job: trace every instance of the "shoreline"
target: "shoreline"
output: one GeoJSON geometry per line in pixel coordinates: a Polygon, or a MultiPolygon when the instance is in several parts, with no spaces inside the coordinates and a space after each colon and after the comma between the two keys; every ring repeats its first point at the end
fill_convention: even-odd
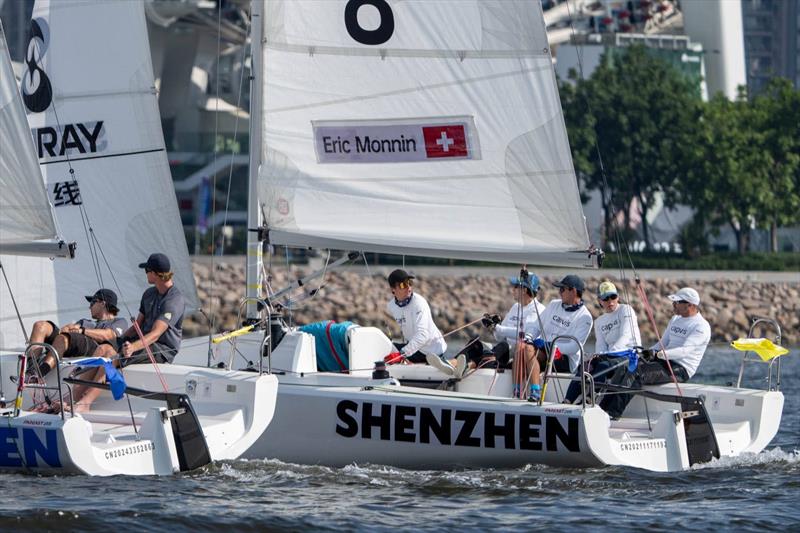
{"type": "MultiPolygon", "coordinates": [[[[673,313],[667,296],[683,286],[692,286],[701,293],[701,312],[712,326],[712,342],[724,342],[746,336],[752,316],[765,316],[777,319],[781,325],[784,346],[800,344],[800,272],[686,271],[638,270],[660,333],[673,313]]],[[[410,266],[406,269],[417,276],[416,291],[429,301],[436,324],[444,334],[489,313],[506,314],[512,303],[507,278],[519,272],[514,267],[424,267],[410,266]]],[[[361,264],[326,273],[324,284],[318,278],[307,285],[312,289],[321,288],[315,296],[298,302],[287,318],[296,325],[323,320],[350,320],[359,324],[379,327],[391,337],[400,331],[384,310],[389,297],[385,277],[396,265],[365,266],[361,264]]],[[[208,293],[212,261],[210,256],[199,256],[192,264],[199,297],[204,309],[224,309],[217,320],[217,331],[235,329],[235,308],[244,291],[244,256],[215,257],[214,295],[208,293]]],[[[636,310],[645,343],[656,342],[652,324],[647,321],[644,306],[638,299],[637,290],[631,272],[624,272],[625,279],[621,281],[618,270],[572,270],[557,268],[530,269],[541,279],[540,301],[546,303],[558,294],[552,284],[568,273],[578,273],[586,282],[585,303],[596,319],[601,314],[593,291],[602,280],[609,279],[616,284],[623,300],[631,304],[636,310]]],[[[277,289],[324,266],[317,258],[311,265],[292,266],[288,272],[285,264],[273,267],[271,286],[277,289]]],[[[486,330],[478,325],[469,327],[448,339],[455,343],[477,335],[489,341],[486,330]]],[[[208,330],[199,320],[188,318],[184,326],[188,335],[207,334],[208,330]]],[[[757,336],[776,337],[772,332],[756,332],[757,336]]]]}

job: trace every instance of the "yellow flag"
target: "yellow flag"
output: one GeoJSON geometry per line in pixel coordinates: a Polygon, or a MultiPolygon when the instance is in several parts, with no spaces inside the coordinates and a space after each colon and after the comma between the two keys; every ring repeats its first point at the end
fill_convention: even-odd
{"type": "Polygon", "coordinates": [[[740,351],[753,351],[759,355],[764,361],[769,361],[774,358],[781,356],[789,352],[789,350],[773,343],[769,340],[764,338],[741,338],[731,342],[731,346],[740,351]]]}

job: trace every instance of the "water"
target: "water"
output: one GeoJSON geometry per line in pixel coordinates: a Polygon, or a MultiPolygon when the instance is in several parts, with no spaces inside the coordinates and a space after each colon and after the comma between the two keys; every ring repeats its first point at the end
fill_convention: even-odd
{"type": "MultiPolygon", "coordinates": [[[[276,461],[242,461],[219,463],[200,471],[173,477],[125,478],[46,477],[0,474],[0,531],[54,530],[103,530],[134,526],[148,531],[293,530],[312,528],[319,530],[434,530],[506,528],[539,529],[548,527],[629,530],[651,529],[656,531],[725,529],[748,530],[800,529],[800,352],[797,348],[783,360],[783,389],[786,399],[781,430],[765,452],[695,467],[687,472],[665,474],[617,467],[580,470],[535,466],[509,470],[415,471],[368,465],[337,469],[280,463],[276,461]]],[[[734,379],[738,366],[735,353],[717,348],[708,351],[696,379],[721,384],[734,379]]]]}

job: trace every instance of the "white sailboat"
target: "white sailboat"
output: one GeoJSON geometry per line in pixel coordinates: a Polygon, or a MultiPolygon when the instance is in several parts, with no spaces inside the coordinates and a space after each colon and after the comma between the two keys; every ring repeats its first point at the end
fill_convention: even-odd
{"type": "MultiPolygon", "coordinates": [[[[253,83],[251,95],[251,147],[250,223],[268,243],[532,264],[591,266],[594,258],[585,227],[540,4],[536,1],[269,0],[252,2],[253,83]]],[[[480,370],[455,380],[426,365],[395,366],[373,374],[372,365],[394,350],[388,338],[376,328],[360,327],[349,333],[348,374],[318,372],[313,337],[292,328],[271,351],[275,329],[241,334],[216,356],[234,367],[243,361],[268,361],[279,374],[280,385],[274,422],[246,456],[334,466],[365,462],[413,468],[506,467],[535,463],[566,466],[624,465],[670,472],[722,456],[761,451],[777,433],[784,396],[777,390],[761,391],[695,384],[654,386],[634,399],[618,422],[589,401],[581,405],[560,404],[570,376],[556,374],[542,405],[513,399],[511,373],[480,370]]],[[[263,285],[260,263],[262,243],[254,234],[248,253],[248,297],[276,297],[256,293],[263,285]]],[[[177,361],[206,365],[206,344],[201,340],[186,343],[177,361]]]]}
{"type": "Polygon", "coordinates": [[[21,99],[18,93],[3,35],[0,53],[0,130],[3,148],[0,152],[0,181],[3,191],[0,213],[0,249],[5,281],[0,293],[0,442],[0,470],[99,475],[165,474],[197,468],[213,460],[237,458],[257,441],[272,419],[278,381],[271,375],[175,365],[134,365],[124,370],[128,401],[112,399],[112,394],[103,392],[86,413],[49,414],[30,409],[45,397],[69,399],[80,378],[67,378],[76,366],[86,366],[88,361],[64,361],[40,384],[26,378],[23,349],[26,328],[39,318],[67,324],[86,313],[84,296],[105,285],[119,293],[122,313],[136,313],[145,280],[136,265],[156,249],[173,257],[177,283],[191,303],[196,297],[161,135],[142,2],[36,2],[21,99]],[[71,248],[56,238],[56,227],[78,239],[79,255],[71,262],[52,262],[42,258],[68,254],[71,248]],[[27,122],[22,101],[29,111],[27,122]]]}

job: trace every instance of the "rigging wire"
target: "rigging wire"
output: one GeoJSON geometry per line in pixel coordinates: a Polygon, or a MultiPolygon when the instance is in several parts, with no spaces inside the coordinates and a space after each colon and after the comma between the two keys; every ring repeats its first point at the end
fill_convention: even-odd
{"type": "MultiPolygon", "coordinates": [[[[594,147],[602,182],[604,196],[608,193],[608,205],[603,207],[611,210],[612,216],[611,218],[614,238],[620,259],[619,261],[620,277],[623,287],[623,292],[628,300],[628,291],[622,257],[622,253],[624,252],[632,270],[639,294],[642,300],[649,322],[652,326],[659,344],[663,351],[663,341],[654,318],[653,311],[632,258],[627,242],[622,238],[621,229],[616,219],[616,211],[612,191],[608,184],[606,171],[599,145],[598,135],[594,134],[594,147]]],[[[583,54],[581,46],[576,46],[576,51],[580,75],[580,79],[584,80],[583,54]]],[[[567,0],[566,5],[571,32],[574,41],[576,33],[569,0],[567,0]]],[[[680,395],[682,393],[677,380],[667,357],[666,362],[673,382],[680,395]]],[[[591,103],[587,97],[585,102],[589,116],[593,116],[591,103]]],[[[633,316],[629,315],[632,323],[633,316]]]]}
{"type": "MultiPolygon", "coordinates": [[[[210,355],[212,350],[211,341],[217,327],[217,308],[213,290],[216,274],[215,261],[216,251],[214,247],[216,240],[215,233],[216,225],[212,223],[212,234],[211,238],[212,246],[211,271],[209,282],[210,308],[209,335],[208,346],[210,364],[210,355]]],[[[216,168],[216,163],[218,148],[217,140],[218,136],[219,106],[220,92],[219,88],[220,70],[221,36],[221,1],[218,5],[217,36],[217,61],[216,84],[214,150],[213,168],[216,168]]],[[[230,161],[222,227],[226,227],[228,219],[234,163],[236,152],[233,143],[230,150],[230,161]]],[[[246,40],[242,45],[241,70],[236,108],[241,109],[244,80],[244,65],[246,60],[247,44],[246,40]]],[[[216,171],[213,178],[212,195],[212,221],[216,212],[216,171]]],[[[237,139],[239,124],[239,113],[235,114],[233,139],[237,139]]],[[[220,255],[224,257],[225,241],[223,237],[220,248],[220,255]]]]}

